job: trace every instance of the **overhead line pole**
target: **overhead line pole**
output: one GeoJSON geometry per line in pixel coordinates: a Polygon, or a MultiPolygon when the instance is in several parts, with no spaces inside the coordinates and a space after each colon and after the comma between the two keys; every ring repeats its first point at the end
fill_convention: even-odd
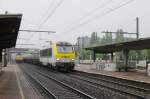
{"type": "Polygon", "coordinates": [[[48,31],[36,30],[20,30],[18,31],[29,32],[41,32],[52,33],[56,33],[56,31],[48,31]]]}
{"type": "MultiPolygon", "coordinates": [[[[136,34],[136,38],[139,39],[139,19],[140,18],[136,17],[136,32],[134,33],[126,32],[122,32],[119,34],[136,34]]],[[[102,31],[102,33],[108,33],[115,34],[119,32],[116,32],[106,31],[102,31]]]]}
{"type": "MultiPolygon", "coordinates": [[[[102,31],[102,33],[108,33],[115,34],[119,32],[116,32],[106,31],[102,31]]],[[[119,33],[122,34],[138,34],[136,33],[124,32],[119,33]]]]}
{"type": "MultiPolygon", "coordinates": [[[[139,19],[140,18],[136,17],[136,34],[138,40],[139,38],[139,19]]],[[[140,51],[136,51],[137,55],[136,59],[137,58],[136,60],[138,64],[139,62],[140,51]]]]}
{"type": "Polygon", "coordinates": [[[139,39],[139,18],[137,16],[136,21],[136,31],[137,39],[139,39]]]}

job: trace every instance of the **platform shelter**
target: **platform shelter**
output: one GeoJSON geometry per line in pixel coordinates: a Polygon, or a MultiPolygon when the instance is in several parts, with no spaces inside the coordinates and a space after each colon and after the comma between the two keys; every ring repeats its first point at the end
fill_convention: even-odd
{"type": "MultiPolygon", "coordinates": [[[[96,58],[96,54],[99,53],[109,53],[111,54],[111,58],[113,61],[113,54],[114,52],[123,51],[123,56],[124,58],[122,68],[123,66],[126,72],[128,69],[129,62],[128,57],[129,51],[132,50],[139,50],[146,49],[150,49],[150,37],[148,38],[143,38],[136,40],[128,41],[124,42],[116,43],[101,45],[93,46],[85,48],[87,50],[92,50],[93,52],[93,59],[95,63],[96,58]]],[[[148,64],[146,68],[146,69],[148,68],[148,64]]]]}
{"type": "Polygon", "coordinates": [[[6,48],[8,48],[15,47],[17,39],[19,29],[22,17],[22,14],[1,14],[0,17],[0,62],[2,62],[2,51],[4,55],[4,64],[6,65],[7,63],[5,60],[6,60],[6,56],[5,54],[6,48]]]}

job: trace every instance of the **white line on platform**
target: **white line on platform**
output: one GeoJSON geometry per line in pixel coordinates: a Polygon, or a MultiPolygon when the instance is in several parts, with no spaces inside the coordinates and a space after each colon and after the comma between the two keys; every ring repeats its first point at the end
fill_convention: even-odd
{"type": "Polygon", "coordinates": [[[23,99],[25,99],[21,85],[20,80],[19,80],[16,68],[16,65],[15,67],[15,75],[16,73],[17,82],[19,89],[20,94],[22,98],[23,99]]]}

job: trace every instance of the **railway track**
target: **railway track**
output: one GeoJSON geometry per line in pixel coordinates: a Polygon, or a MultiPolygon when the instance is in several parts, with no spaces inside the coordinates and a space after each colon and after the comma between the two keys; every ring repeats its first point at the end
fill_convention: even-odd
{"type": "Polygon", "coordinates": [[[118,82],[111,80],[113,79],[104,78],[100,78],[92,76],[90,75],[92,74],[88,75],[87,73],[77,73],[79,72],[75,73],[69,74],[67,75],[71,77],[71,78],[80,79],[80,80],[88,82],[94,85],[101,86],[111,89],[112,89],[121,93],[125,93],[136,97],[142,99],[140,98],[145,99],[149,99],[150,97],[150,89],[146,88],[142,88],[142,86],[136,86],[134,85],[121,82],[116,81],[118,82]]]}
{"type": "MultiPolygon", "coordinates": [[[[38,71],[41,72],[50,77],[52,77],[60,81],[65,83],[66,84],[71,86],[77,89],[90,95],[98,99],[128,99],[127,96],[128,98],[127,94],[122,94],[118,93],[114,90],[106,89],[106,87],[99,86],[90,84],[89,82],[82,81],[78,79],[72,78],[66,75],[63,74],[65,73],[63,73],[52,71],[47,70],[44,68],[36,66],[30,66],[33,68],[37,68],[38,71]]],[[[134,98],[133,97],[131,98],[136,99],[138,98],[134,98]]]]}
{"type": "MultiPolygon", "coordinates": [[[[95,98],[89,95],[85,94],[85,93],[78,90],[62,82],[57,80],[42,73],[37,71],[38,70],[30,69],[30,72],[33,72],[29,74],[28,72],[28,74],[31,78],[37,82],[51,97],[50,99],[95,99],[95,98]]],[[[25,68],[21,68],[24,69],[24,71],[28,71],[29,73],[29,70],[27,69],[25,70],[25,68]]]]}
{"type": "Polygon", "coordinates": [[[34,83],[34,85],[36,85],[39,89],[40,87],[40,91],[41,89],[43,93],[48,96],[49,99],[58,99],[55,95],[44,86],[43,86],[41,82],[40,82],[31,75],[32,74],[27,73],[27,71],[25,71],[21,66],[21,69],[23,72],[27,77],[27,80],[28,78],[30,82],[34,83]]]}
{"type": "MultiPolygon", "coordinates": [[[[79,90],[82,92],[87,93],[87,94],[96,98],[99,99],[103,98],[104,99],[149,99],[149,92],[148,88],[146,89],[136,86],[130,86],[132,85],[125,86],[128,85],[120,82],[120,83],[113,81],[111,81],[102,77],[104,79],[101,79],[97,77],[93,77],[92,75],[84,73],[77,72],[73,73],[61,73],[59,72],[46,70],[45,68],[40,67],[36,66],[32,66],[32,68],[36,68],[38,71],[38,73],[50,79],[52,79],[56,81],[54,82],[60,83],[60,82],[64,84],[65,85],[68,85],[72,87],[72,88],[76,88],[79,92],[79,90]]],[[[63,86],[65,87],[67,86],[63,86]]],[[[76,94],[78,94],[77,92],[76,94]]]]}
{"type": "Polygon", "coordinates": [[[147,91],[150,91],[150,84],[143,82],[136,81],[120,78],[113,77],[111,76],[103,75],[95,74],[87,73],[80,71],[76,71],[78,72],[71,72],[76,74],[74,75],[82,75],[82,76],[94,79],[98,80],[107,81],[113,83],[117,83],[128,87],[132,87],[147,91]]]}
{"type": "Polygon", "coordinates": [[[70,86],[54,78],[40,72],[37,72],[44,76],[55,81],[56,82],[60,84],[66,88],[72,91],[80,96],[84,99],[95,99],[95,98],[81,91],[70,86]]]}

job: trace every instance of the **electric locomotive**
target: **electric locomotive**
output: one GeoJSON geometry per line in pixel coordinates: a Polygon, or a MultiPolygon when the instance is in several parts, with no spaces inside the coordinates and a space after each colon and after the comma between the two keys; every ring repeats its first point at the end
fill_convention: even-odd
{"type": "Polygon", "coordinates": [[[46,66],[50,66],[52,68],[56,70],[61,70],[70,71],[74,69],[75,63],[75,53],[73,45],[67,42],[49,42],[49,45],[45,48],[41,50],[40,51],[40,58],[39,56],[40,60],[39,58],[41,64],[46,66]]]}

